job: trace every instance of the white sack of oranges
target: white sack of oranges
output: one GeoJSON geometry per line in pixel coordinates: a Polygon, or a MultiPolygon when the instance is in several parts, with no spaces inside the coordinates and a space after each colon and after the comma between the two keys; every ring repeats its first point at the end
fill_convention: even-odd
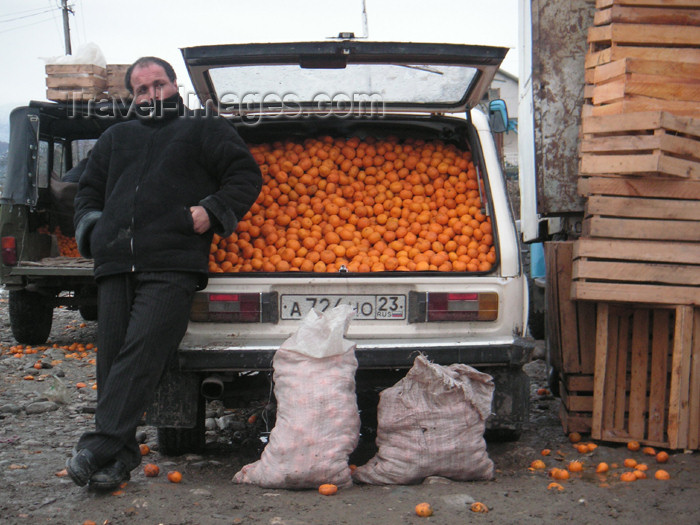
{"type": "Polygon", "coordinates": [[[345,488],[352,484],[348,460],[359,441],[360,420],[355,391],[355,374],[358,364],[355,355],[355,344],[343,339],[354,313],[349,305],[341,305],[321,315],[312,310],[304,317],[297,332],[281,345],[273,358],[274,380],[274,391],[277,402],[276,422],[260,460],[243,467],[233,478],[233,482],[254,484],[262,487],[294,489],[314,488],[329,483],[345,488]]]}

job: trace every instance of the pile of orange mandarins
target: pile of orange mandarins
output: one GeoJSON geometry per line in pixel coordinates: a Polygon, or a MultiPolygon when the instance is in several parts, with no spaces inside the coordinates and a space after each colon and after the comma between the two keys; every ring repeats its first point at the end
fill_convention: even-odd
{"type": "MultiPolygon", "coordinates": [[[[547,470],[547,464],[541,459],[533,460],[528,468],[530,472],[535,473],[545,471],[547,476],[557,481],[565,481],[573,478],[577,478],[587,472],[594,470],[603,487],[609,486],[607,480],[618,480],[622,482],[634,482],[640,480],[648,479],[649,465],[627,456],[621,464],[627,470],[620,472],[614,472],[621,466],[616,463],[608,463],[604,461],[587,463],[584,458],[570,461],[566,468],[552,467],[547,470]]],[[[636,452],[648,456],[654,456],[657,463],[665,463],[669,461],[669,454],[665,451],[656,452],[655,448],[649,447],[642,448],[638,441],[632,440],[627,443],[627,449],[632,452],[636,452]]],[[[568,438],[578,452],[589,457],[598,447],[595,443],[589,442],[585,443],[581,442],[581,436],[577,433],[571,433],[568,438]]],[[[668,480],[672,478],[669,472],[663,469],[657,469],[654,473],[654,478],[658,480],[668,480]]],[[[552,482],[546,487],[550,489],[565,490],[560,483],[552,482]]],[[[561,461],[568,455],[561,451],[557,451],[557,461],[561,461]]],[[[544,456],[550,456],[551,450],[545,449],[540,453],[544,456]]]]}
{"type": "Polygon", "coordinates": [[[489,271],[496,260],[491,220],[484,212],[484,188],[469,154],[448,143],[415,139],[335,138],[327,136],[307,140],[278,142],[249,146],[261,169],[264,185],[257,201],[239,223],[236,232],[225,238],[215,235],[211,245],[209,268],[210,272],[337,272],[344,268],[351,272],[412,271],[470,272],[489,271]]]}
{"type": "MultiPolygon", "coordinates": [[[[72,257],[76,258],[80,256],[75,238],[70,236],[64,235],[59,227],[55,227],[53,234],[56,238],[59,252],[60,255],[66,257],[72,257]]],[[[48,228],[45,225],[37,230],[38,233],[51,234],[48,228]]]]}
{"type": "Polygon", "coordinates": [[[76,241],[74,237],[70,237],[62,234],[58,228],[57,229],[56,233],[58,245],[60,255],[66,257],[80,257],[78,250],[76,241]]]}

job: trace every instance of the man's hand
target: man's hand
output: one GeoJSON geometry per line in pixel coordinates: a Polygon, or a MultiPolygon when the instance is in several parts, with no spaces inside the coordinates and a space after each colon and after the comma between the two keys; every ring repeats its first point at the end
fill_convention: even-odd
{"type": "Polygon", "coordinates": [[[211,226],[208,214],[204,207],[200,206],[191,206],[190,209],[194,225],[194,231],[199,234],[205,233],[211,226]]]}

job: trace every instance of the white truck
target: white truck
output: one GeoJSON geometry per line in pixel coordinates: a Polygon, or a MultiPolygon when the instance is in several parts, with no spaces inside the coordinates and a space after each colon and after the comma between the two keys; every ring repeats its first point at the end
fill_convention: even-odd
{"type": "MultiPolygon", "coordinates": [[[[365,242],[357,232],[359,209],[371,225],[391,221],[389,208],[372,207],[371,200],[353,203],[344,187],[364,188],[365,199],[378,192],[377,171],[390,170],[397,185],[384,184],[378,191],[395,202],[396,218],[422,222],[426,233],[431,223],[444,223],[445,243],[429,244],[430,261],[419,265],[407,259],[418,252],[388,241],[395,235],[371,239],[370,250],[382,244],[385,264],[364,267],[339,247],[337,262],[309,267],[290,257],[292,267],[264,257],[266,243],[257,241],[252,228],[271,220],[275,228],[298,226],[276,218],[273,208],[303,195],[328,197],[331,187],[308,183],[285,193],[264,193],[235,236],[213,242],[208,287],[196,294],[189,326],[176,357],[160,384],[156,400],[146,416],[157,427],[161,452],[177,455],[203,446],[206,399],[217,399],[232,407],[257,394],[270,392],[272,358],[279,345],[295,331],[303,315],[312,307],[321,312],[340,303],[352,304],[357,312],[346,337],[356,342],[358,394],[365,414],[371,414],[379,389],[390,386],[408,370],[419,353],[440,364],[466,363],[492,375],[496,384],[493,413],[487,424],[490,432],[516,438],[528,416],[529,382],[521,366],[529,360],[533,342],[527,338],[527,283],[521,266],[519,239],[492,133],[505,130],[507,119],[502,102],[486,114],[478,108],[506,52],[506,48],[445,44],[372,42],[341,38],[322,42],[224,45],[184,48],[181,53],[202,106],[228,117],[259,160],[266,184],[279,189],[284,183],[275,182],[274,153],[293,150],[303,156],[310,140],[333,146],[350,141],[357,147],[390,142],[398,152],[422,147],[457,152],[454,168],[440,164],[408,167],[401,154],[385,158],[390,165],[357,165],[332,188],[348,203],[333,215],[337,228],[352,224],[345,247],[365,242]],[[438,204],[429,195],[408,196],[426,170],[436,178],[457,182],[468,165],[473,208],[462,214],[448,211],[466,200],[467,190],[446,195],[424,183],[445,199],[438,204]],[[479,259],[468,236],[470,219],[488,223],[488,241],[479,259]],[[423,208],[423,220],[410,214],[411,198],[423,208]],[[386,262],[387,245],[396,247],[397,264],[386,262]],[[260,250],[246,252],[246,242],[260,250]],[[447,230],[448,224],[461,230],[447,230]]],[[[47,169],[57,165],[57,146],[70,153],[72,139],[97,138],[104,127],[124,118],[125,108],[116,103],[97,105],[67,119],[73,108],[34,102],[29,111],[37,114],[38,139],[49,141],[44,150],[55,154],[47,169]]],[[[15,241],[16,264],[2,266],[7,288],[19,289],[28,282],[27,264],[37,271],[41,257],[24,262],[22,247],[42,222],[36,218],[15,241]]],[[[334,151],[329,162],[288,164],[285,175],[310,173],[324,165],[333,173],[332,163],[349,159],[334,151]]],[[[3,202],[3,222],[21,206],[30,217],[42,202],[3,202]]],[[[327,210],[304,214],[314,224],[327,224],[327,210]]],[[[49,175],[37,176],[39,195],[48,194],[49,175]]],[[[2,224],[3,247],[12,245],[10,231],[2,224]]],[[[275,247],[282,253],[277,229],[275,247]]],[[[53,288],[43,296],[57,297],[53,288]]]]}

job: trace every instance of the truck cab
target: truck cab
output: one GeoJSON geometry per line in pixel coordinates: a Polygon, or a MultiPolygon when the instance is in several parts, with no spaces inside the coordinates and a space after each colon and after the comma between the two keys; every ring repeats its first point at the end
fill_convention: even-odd
{"type": "Polygon", "coordinates": [[[0,234],[2,241],[2,256],[0,268],[0,282],[9,292],[10,323],[13,335],[19,343],[33,345],[46,343],[52,326],[54,308],[62,306],[78,310],[86,320],[95,320],[97,316],[96,295],[92,260],[79,257],[73,236],[73,198],[77,189],[77,183],[64,180],[66,173],[84,157],[105,129],[121,120],[121,112],[115,113],[110,106],[104,106],[101,115],[94,114],[94,104],[31,101],[28,105],[14,109],[10,116],[10,140],[7,171],[0,201],[0,234]]]}

